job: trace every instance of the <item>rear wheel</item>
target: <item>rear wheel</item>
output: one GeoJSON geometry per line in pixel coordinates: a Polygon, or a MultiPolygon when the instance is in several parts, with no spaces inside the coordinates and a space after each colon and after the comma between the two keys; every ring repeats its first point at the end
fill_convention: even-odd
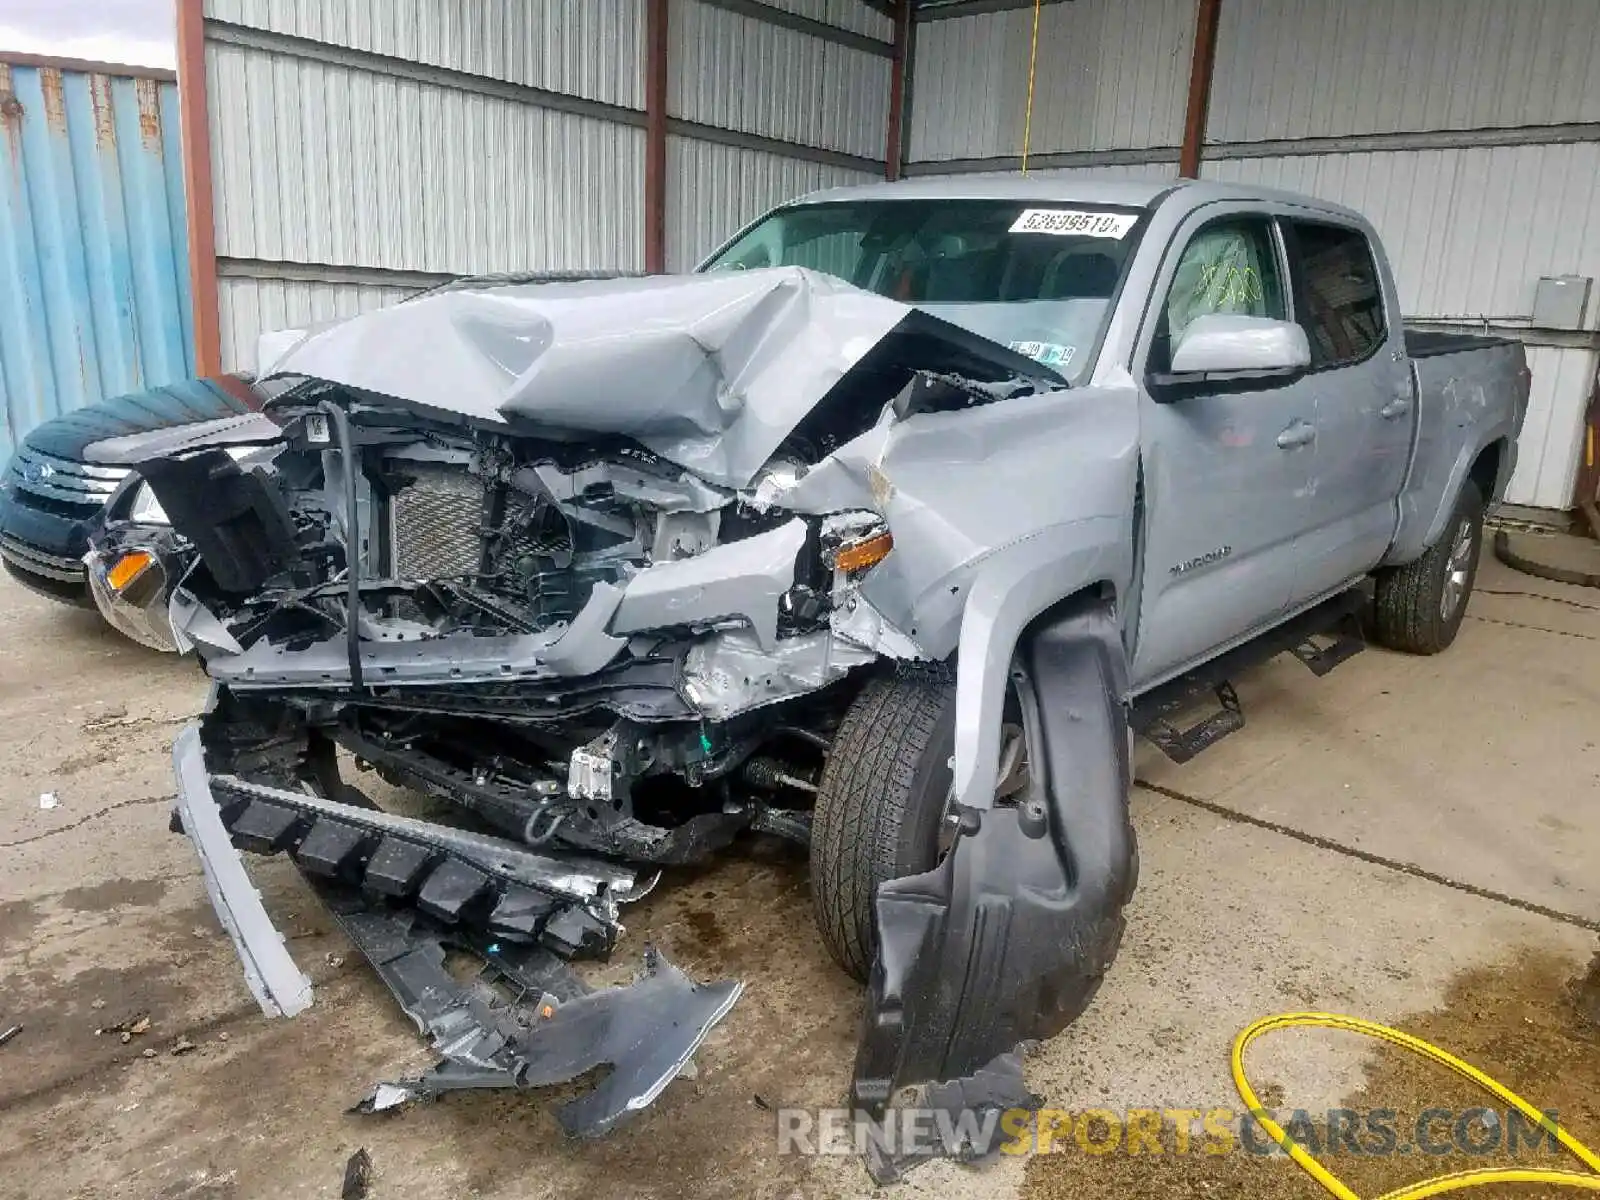
{"type": "Polygon", "coordinates": [[[1449,647],[1458,633],[1475,580],[1483,533],[1483,501],[1475,483],[1469,480],[1463,485],[1454,511],[1441,539],[1417,560],[1402,567],[1381,569],[1376,576],[1376,629],[1379,642],[1391,649],[1422,655],[1435,654],[1449,647]]]}

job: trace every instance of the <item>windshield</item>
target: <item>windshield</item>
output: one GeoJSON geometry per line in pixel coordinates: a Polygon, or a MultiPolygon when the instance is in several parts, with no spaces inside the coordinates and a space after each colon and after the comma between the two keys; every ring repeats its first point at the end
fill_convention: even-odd
{"type": "Polygon", "coordinates": [[[706,270],[739,270],[798,265],[833,275],[857,286],[915,306],[1036,359],[1075,383],[1087,375],[1117,287],[1132,253],[1141,210],[1034,200],[886,200],[796,206],[773,213],[704,265],[706,270]]]}

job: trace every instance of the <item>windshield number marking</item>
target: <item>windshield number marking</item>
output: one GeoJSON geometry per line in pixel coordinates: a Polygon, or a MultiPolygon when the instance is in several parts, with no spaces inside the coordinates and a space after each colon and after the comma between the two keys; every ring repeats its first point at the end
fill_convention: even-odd
{"type": "Polygon", "coordinates": [[[1137,222],[1137,215],[1079,210],[1025,209],[1009,229],[1013,233],[1043,233],[1065,236],[1078,236],[1119,239],[1126,236],[1137,222]]]}

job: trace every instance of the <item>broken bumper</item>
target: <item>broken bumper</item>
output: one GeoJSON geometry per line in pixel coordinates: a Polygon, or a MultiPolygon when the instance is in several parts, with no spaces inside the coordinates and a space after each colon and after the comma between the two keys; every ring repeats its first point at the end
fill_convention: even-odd
{"type": "Polygon", "coordinates": [[[608,952],[621,931],[617,909],[650,889],[622,867],[534,854],[510,841],[207,772],[199,726],[189,726],[175,742],[176,822],[196,848],[212,904],[238,951],[248,985],[267,1016],[294,1016],[312,1003],[312,983],[295,965],[245,869],[239,849],[288,854],[421,1031],[428,1035],[442,1060],[419,1078],[381,1084],[360,1107],[368,1112],[462,1088],[522,1088],[569,1081],[601,1065],[612,1068],[601,1083],[557,1111],[564,1128],[576,1136],[600,1135],[653,1101],[684,1066],[743,991],[737,981],[698,986],[649,948],[644,970],[632,986],[592,991],[567,967],[566,958],[608,952]],[[483,966],[477,978],[463,983],[443,966],[452,949],[478,956],[483,966]]]}
{"type": "Polygon", "coordinates": [[[130,526],[110,538],[94,540],[83,561],[90,595],[107,623],[137,643],[162,652],[173,652],[183,649],[170,621],[169,610],[172,589],[192,564],[192,554],[180,546],[170,531],[130,526]]]}

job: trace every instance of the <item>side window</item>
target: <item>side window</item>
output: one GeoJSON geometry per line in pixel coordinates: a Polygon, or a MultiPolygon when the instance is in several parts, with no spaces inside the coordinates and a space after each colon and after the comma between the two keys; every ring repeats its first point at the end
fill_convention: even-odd
{"type": "Polygon", "coordinates": [[[1359,361],[1371,355],[1385,341],[1387,334],[1381,287],[1370,246],[1361,231],[1339,226],[1299,221],[1289,222],[1290,259],[1297,283],[1298,320],[1305,330],[1310,346],[1313,368],[1336,366],[1359,361]]]}
{"type": "Polygon", "coordinates": [[[1185,330],[1197,317],[1214,314],[1247,315],[1287,320],[1285,293],[1268,219],[1231,217],[1207,225],[1191,238],[1179,261],[1161,313],[1151,349],[1149,368],[1160,373],[1170,369],[1172,347],[1180,343],[1185,330]]]}

